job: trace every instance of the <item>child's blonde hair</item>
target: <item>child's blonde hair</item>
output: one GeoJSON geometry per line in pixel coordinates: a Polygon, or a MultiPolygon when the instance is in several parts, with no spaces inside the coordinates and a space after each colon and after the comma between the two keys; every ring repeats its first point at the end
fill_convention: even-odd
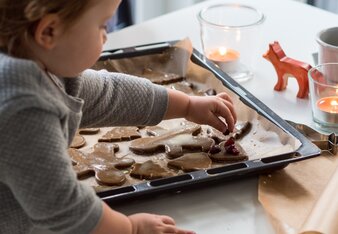
{"type": "Polygon", "coordinates": [[[42,17],[47,14],[52,13],[58,14],[66,27],[75,20],[89,7],[91,0],[0,0],[0,47],[7,53],[13,56],[20,57],[25,57],[24,45],[27,38],[33,36],[34,31],[37,24],[42,17]]]}

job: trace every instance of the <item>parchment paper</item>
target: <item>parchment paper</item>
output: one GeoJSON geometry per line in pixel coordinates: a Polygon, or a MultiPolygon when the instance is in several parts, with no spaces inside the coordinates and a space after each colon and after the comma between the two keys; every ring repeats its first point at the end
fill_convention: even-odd
{"type": "MultiPolygon", "coordinates": [[[[268,120],[261,116],[254,110],[243,104],[237,95],[233,93],[228,89],[209,71],[195,64],[190,61],[192,50],[191,42],[187,39],[185,39],[176,44],[176,45],[160,54],[148,55],[138,57],[99,61],[94,67],[94,69],[105,69],[109,71],[126,73],[134,75],[141,76],[144,69],[147,68],[158,71],[174,73],[182,75],[190,83],[192,83],[196,93],[200,95],[210,88],[215,89],[218,93],[222,91],[228,92],[232,96],[236,109],[239,122],[244,121],[249,121],[252,125],[251,131],[244,137],[237,142],[244,148],[250,160],[272,156],[279,154],[292,152],[299,148],[301,143],[296,138],[282,130],[268,120]]],[[[154,160],[162,165],[166,165],[168,160],[164,154],[159,154],[151,156],[142,156],[132,154],[128,149],[129,142],[117,142],[120,146],[120,150],[115,154],[119,157],[126,156],[134,158],[136,162],[143,162],[149,159],[154,160]]],[[[106,132],[111,128],[102,128],[98,135],[90,136],[85,136],[87,143],[86,147],[80,150],[90,151],[92,147],[100,136],[106,132]]],[[[174,125],[178,125],[183,119],[162,121],[159,125],[166,128],[170,128],[174,125]]],[[[131,178],[126,170],[128,181],[124,186],[142,182],[142,181],[131,178]]],[[[91,178],[89,180],[92,186],[97,186],[95,179],[91,178]]],[[[213,163],[212,167],[216,167],[226,165],[213,163]]],[[[141,129],[141,134],[145,137],[145,133],[141,129]]],[[[207,126],[201,126],[205,130],[207,126]]],[[[175,172],[179,174],[183,172],[175,172]]],[[[100,186],[99,190],[103,189],[100,186]]],[[[166,85],[170,88],[172,86],[166,85]]]]}
{"type": "Polygon", "coordinates": [[[319,157],[291,164],[284,169],[268,175],[260,176],[259,181],[259,200],[266,211],[275,229],[277,234],[290,234],[299,233],[310,234],[314,233],[333,234],[338,233],[338,224],[337,220],[338,210],[338,155],[331,155],[328,153],[323,153],[319,157]]]}

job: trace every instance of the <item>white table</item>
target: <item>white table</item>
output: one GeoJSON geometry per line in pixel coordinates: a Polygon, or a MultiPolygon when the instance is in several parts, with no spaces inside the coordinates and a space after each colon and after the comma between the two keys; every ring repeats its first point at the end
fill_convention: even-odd
{"type": "MultiPolygon", "coordinates": [[[[267,17],[263,27],[263,39],[261,55],[267,50],[268,44],[276,40],[279,41],[287,56],[309,63],[313,65],[312,53],[318,49],[315,40],[316,33],[322,29],[338,25],[338,15],[321,10],[301,3],[288,0],[210,0],[151,20],[108,35],[108,40],[104,49],[112,49],[150,43],[182,39],[186,37],[190,38],[195,48],[201,51],[198,22],[196,16],[200,9],[208,5],[223,2],[234,2],[247,4],[260,9],[267,17]]],[[[253,177],[208,187],[202,191],[194,190],[173,195],[166,195],[148,200],[143,200],[113,207],[118,210],[127,214],[138,212],[148,212],[166,214],[172,216],[180,227],[194,230],[199,234],[248,233],[274,233],[271,225],[257,199],[257,177],[253,177]]],[[[304,100],[296,98],[298,87],[295,79],[290,80],[286,91],[277,92],[272,89],[277,80],[276,74],[271,64],[262,58],[258,62],[254,79],[242,84],[249,91],[279,115],[283,118],[313,126],[309,99],[304,100]]]]}

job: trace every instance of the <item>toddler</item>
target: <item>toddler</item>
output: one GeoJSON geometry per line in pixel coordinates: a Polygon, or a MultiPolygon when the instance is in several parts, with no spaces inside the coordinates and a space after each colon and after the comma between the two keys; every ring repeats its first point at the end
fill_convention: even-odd
{"type": "Polygon", "coordinates": [[[189,234],[194,232],[178,228],[171,217],[144,213],[127,216],[113,210],[99,199],[92,188],[79,182],[72,168],[72,164],[67,150],[77,129],[81,127],[97,127],[131,125],[155,125],[164,119],[182,117],[200,124],[208,124],[223,132],[233,130],[236,118],[232,101],[226,93],[210,97],[196,97],[155,85],[147,80],[128,75],[88,69],[97,61],[106,40],[106,25],[121,1],[115,0],[0,0],[0,185],[0,233],[28,233],[35,227],[60,233],[113,233],[117,234],[138,233],[150,234],[165,233],[189,234]]]}

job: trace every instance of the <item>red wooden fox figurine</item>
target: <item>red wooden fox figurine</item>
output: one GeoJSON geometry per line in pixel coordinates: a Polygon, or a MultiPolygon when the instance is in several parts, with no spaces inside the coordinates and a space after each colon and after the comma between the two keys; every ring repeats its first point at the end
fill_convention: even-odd
{"type": "Polygon", "coordinates": [[[274,85],[274,90],[279,91],[286,89],[289,77],[293,77],[297,79],[297,82],[299,86],[299,90],[297,94],[297,98],[307,98],[309,93],[308,74],[309,69],[311,69],[311,65],[288,57],[285,54],[279,43],[277,41],[269,44],[269,50],[262,56],[266,59],[271,62],[277,72],[278,80],[275,86],[274,85]]]}

